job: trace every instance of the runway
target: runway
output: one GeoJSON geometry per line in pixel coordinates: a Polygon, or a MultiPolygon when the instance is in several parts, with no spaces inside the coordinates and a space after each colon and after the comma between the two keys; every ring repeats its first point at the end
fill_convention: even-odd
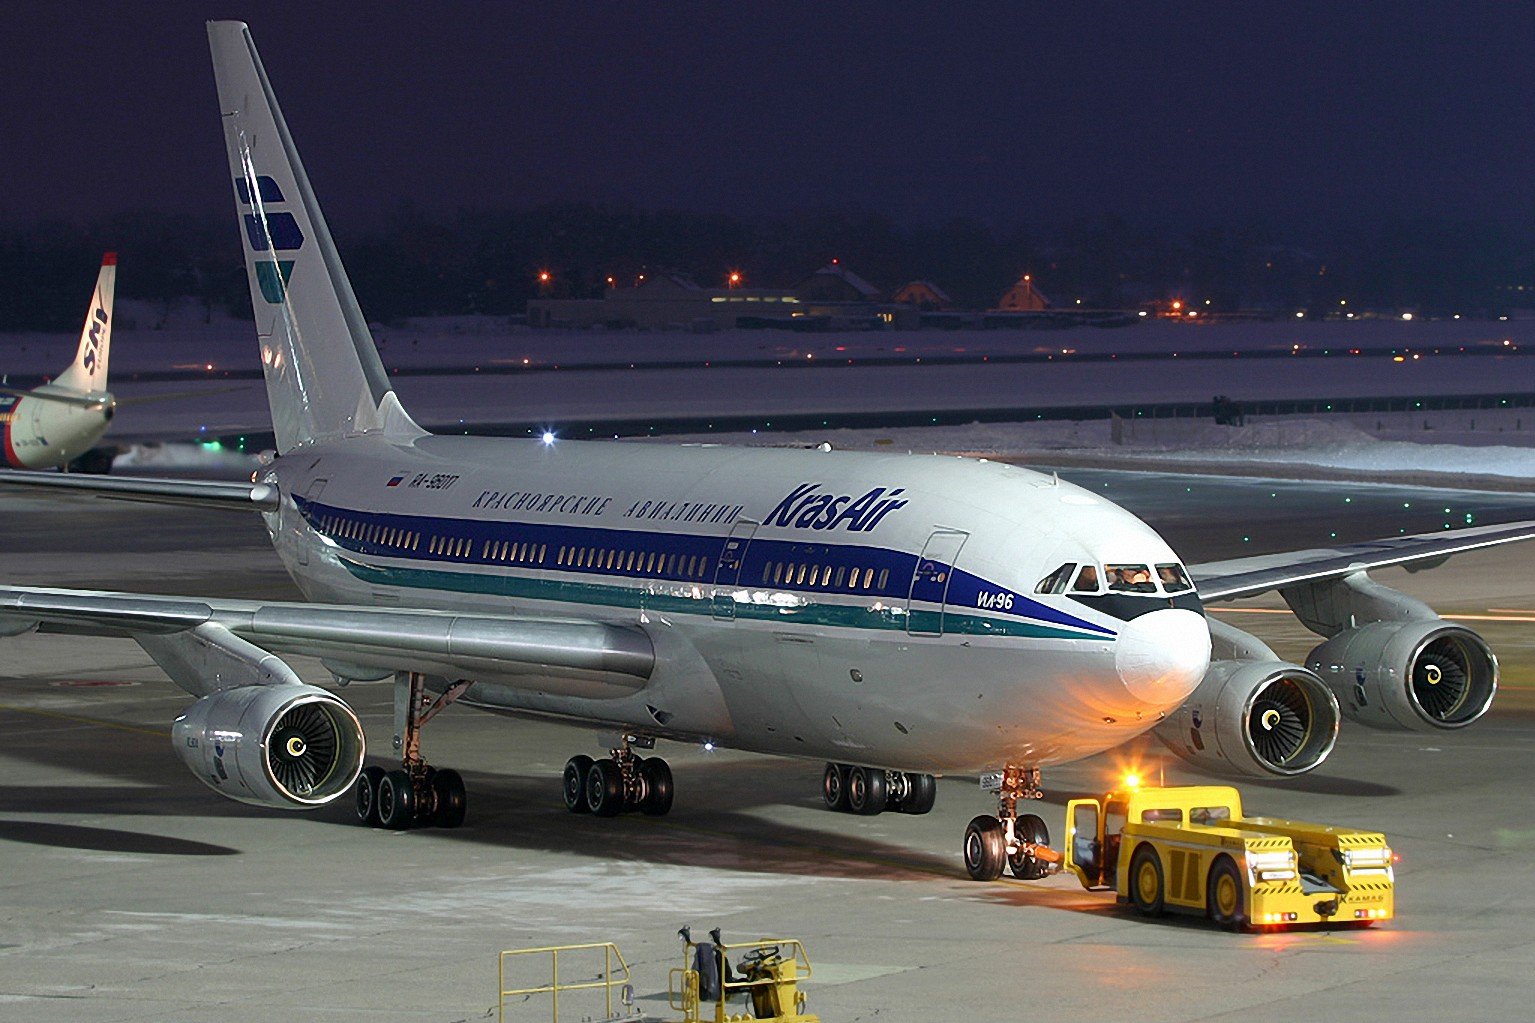
{"type": "MultiPolygon", "coordinates": [[[[1535,844],[1526,779],[1535,754],[1535,549],[1514,547],[1457,558],[1430,573],[1380,572],[1379,579],[1472,620],[1503,658],[1504,690],[1490,717],[1466,732],[1392,736],[1345,724],[1336,753],[1320,771],[1296,781],[1243,784],[1251,810],[1384,829],[1398,854],[1398,919],[1375,930],[1234,936],[1191,921],[1150,922],[1113,910],[1111,898],[1082,892],[1073,881],[970,883],[958,858],[964,822],[995,807],[970,778],[942,779],[936,809],[926,817],[832,815],[819,806],[820,764],[661,744],[677,775],[677,804],[669,817],[577,818],[559,805],[558,770],[571,753],[595,751],[589,732],[450,709],[425,730],[428,758],[465,772],[471,801],[464,829],[397,834],[354,827],[341,807],[303,816],[250,808],[215,797],[186,772],[169,749],[169,721],[189,702],[130,641],[27,636],[0,645],[0,1021],[494,1020],[498,950],[611,939],[629,958],[642,1011],[666,1019],[666,970],[681,963],[677,926],[723,927],[727,942],[769,934],[803,939],[815,966],[808,1007],[826,1020],[1055,1019],[1222,1020],[1520,1018],[1527,1010],[1535,935],[1535,844]]],[[[254,516],[1,496],[0,576],[9,582],[285,599],[295,597],[254,516]]],[[[1523,495],[1062,471],[1149,519],[1190,562],[1463,524],[1535,518],[1535,500],[1523,495]]],[[[1209,780],[1147,746],[1047,772],[1044,818],[1058,830],[1064,799],[1106,786],[1118,763],[1137,756],[1170,783],[1209,780]]],[[[1296,659],[1316,643],[1270,597],[1219,612],[1296,659]]],[[[378,752],[389,745],[390,688],[377,684],[346,689],[378,752]]],[[[527,1004],[509,1019],[543,1019],[548,1006],[527,1004]]],[[[316,662],[294,659],[306,680],[327,678],[316,662]]]]}

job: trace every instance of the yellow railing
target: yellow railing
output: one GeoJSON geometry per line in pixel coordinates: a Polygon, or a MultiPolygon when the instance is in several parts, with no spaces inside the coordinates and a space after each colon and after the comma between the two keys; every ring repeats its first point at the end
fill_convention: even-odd
{"type": "MultiPolygon", "coordinates": [[[[506,1007],[508,998],[550,995],[552,1023],[559,1021],[559,1001],[561,993],[604,989],[606,1019],[615,1019],[614,1004],[614,988],[628,985],[631,980],[630,970],[617,946],[610,942],[606,942],[504,951],[500,953],[498,968],[499,987],[498,1018],[504,1023],[506,1016],[506,1007]],[[531,957],[549,955],[549,983],[529,987],[507,988],[508,963],[520,957],[531,957]],[[601,979],[563,983],[560,978],[561,954],[598,951],[602,953],[601,979]]],[[[595,957],[581,956],[580,960],[590,963],[595,957]]]]}

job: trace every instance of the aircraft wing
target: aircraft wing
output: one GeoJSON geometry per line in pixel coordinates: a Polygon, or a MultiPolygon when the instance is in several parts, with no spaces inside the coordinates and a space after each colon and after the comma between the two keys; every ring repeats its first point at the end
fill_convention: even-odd
{"type": "Polygon", "coordinates": [[[1397,565],[1413,571],[1436,567],[1453,554],[1535,538],[1535,520],[1397,537],[1333,547],[1258,556],[1187,566],[1202,600],[1209,602],[1242,598],[1285,587],[1349,575],[1355,572],[1397,565]]]}
{"type": "Polygon", "coordinates": [[[0,470],[0,486],[26,487],[117,499],[242,511],[274,511],[278,506],[280,495],[274,486],[244,482],[231,482],[89,475],[25,471],[0,470]]]}
{"type": "Polygon", "coordinates": [[[356,677],[369,678],[406,670],[448,677],[497,682],[593,696],[622,696],[642,688],[654,670],[655,654],[649,637],[640,629],[592,621],[520,618],[436,611],[288,602],[264,602],[47,588],[0,586],[0,636],[19,634],[36,628],[52,632],[123,636],[191,634],[203,626],[218,626],[266,651],[312,655],[349,668],[361,667],[356,677]]]}

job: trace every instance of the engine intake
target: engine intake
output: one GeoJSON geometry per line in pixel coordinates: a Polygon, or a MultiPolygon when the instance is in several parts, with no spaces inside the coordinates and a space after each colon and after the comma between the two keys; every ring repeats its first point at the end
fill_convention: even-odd
{"type": "Polygon", "coordinates": [[[1326,685],[1309,670],[1283,661],[1215,661],[1192,695],[1153,731],[1178,756],[1208,770],[1250,776],[1294,776],[1321,765],[1335,745],[1340,719],[1338,702],[1326,685]]]}
{"type": "Polygon", "coordinates": [[[1476,721],[1489,709],[1496,692],[1499,672],[1496,657],[1483,639],[1471,630],[1436,619],[1401,622],[1379,621],[1339,633],[1313,650],[1306,662],[1336,695],[1347,718],[1373,728],[1397,731],[1426,731],[1462,728],[1476,721]]]}
{"type": "Polygon", "coordinates": [[[196,776],[220,794],[240,801],[267,807],[306,809],[323,805],[349,792],[361,771],[365,750],[364,730],[348,705],[328,692],[305,684],[260,685],[223,690],[196,701],[172,726],[172,740],[178,754],[196,776]]]}

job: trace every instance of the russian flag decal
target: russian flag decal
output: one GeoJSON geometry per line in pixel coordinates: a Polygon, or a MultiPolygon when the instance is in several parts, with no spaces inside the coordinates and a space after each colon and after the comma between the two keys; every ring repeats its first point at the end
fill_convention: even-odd
{"type": "Polygon", "coordinates": [[[403,475],[396,475],[389,479],[386,485],[389,487],[396,487],[403,481],[404,477],[403,475]]]}

